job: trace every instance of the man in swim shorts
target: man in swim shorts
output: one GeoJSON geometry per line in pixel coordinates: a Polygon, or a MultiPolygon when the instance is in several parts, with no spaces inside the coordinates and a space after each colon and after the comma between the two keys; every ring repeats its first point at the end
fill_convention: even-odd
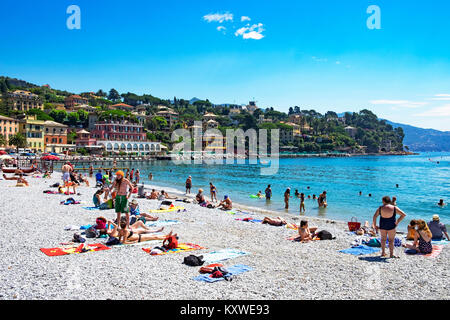
{"type": "Polygon", "coordinates": [[[119,170],[116,174],[116,178],[113,183],[109,190],[111,192],[112,189],[115,189],[116,193],[115,202],[115,210],[117,214],[117,221],[120,221],[122,213],[125,213],[126,217],[127,224],[126,228],[130,227],[129,226],[129,220],[130,222],[128,207],[127,207],[129,196],[130,198],[133,188],[133,186],[129,180],[124,177],[123,171],[119,170]],[[126,194],[128,189],[128,195],[126,194]]]}

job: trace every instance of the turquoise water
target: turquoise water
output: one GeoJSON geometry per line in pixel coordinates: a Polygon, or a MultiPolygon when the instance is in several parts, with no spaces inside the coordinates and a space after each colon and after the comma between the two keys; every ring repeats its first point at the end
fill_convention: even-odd
{"type": "MultiPolygon", "coordinates": [[[[307,195],[319,195],[322,191],[327,190],[328,208],[319,210],[316,201],[306,199],[306,216],[323,217],[347,221],[354,216],[360,221],[371,220],[384,195],[396,196],[398,205],[408,216],[402,223],[403,230],[410,218],[421,218],[429,221],[433,214],[439,214],[443,223],[450,224],[450,205],[440,209],[436,204],[441,197],[446,202],[450,202],[450,153],[425,153],[420,155],[406,156],[371,156],[344,158],[281,158],[279,172],[273,176],[260,176],[260,165],[240,164],[222,165],[176,165],[169,161],[156,161],[140,165],[142,181],[149,184],[148,173],[152,171],[154,184],[184,190],[185,179],[191,174],[193,181],[193,193],[202,187],[209,196],[209,181],[213,182],[218,189],[220,199],[225,194],[229,195],[233,201],[244,204],[284,212],[283,194],[286,188],[290,187],[292,196],[296,188],[307,195]],[[264,199],[251,199],[249,195],[256,194],[260,189],[263,193],[268,184],[272,184],[273,196],[269,203],[264,199]],[[361,190],[363,195],[359,196],[361,190]],[[371,193],[372,197],[367,196],[371,193]]],[[[292,197],[288,212],[299,216],[299,200],[292,197]]]]}

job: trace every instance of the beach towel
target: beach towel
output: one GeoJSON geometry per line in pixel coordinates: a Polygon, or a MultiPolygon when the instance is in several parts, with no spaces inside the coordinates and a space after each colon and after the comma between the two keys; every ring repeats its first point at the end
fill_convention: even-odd
{"type": "Polygon", "coordinates": [[[105,250],[109,250],[110,248],[100,243],[95,243],[97,244],[89,244],[84,247],[88,250],[86,251],[82,252],[83,244],[74,246],[67,246],[52,248],[41,248],[40,251],[41,251],[48,256],[60,256],[64,255],[81,253],[88,252],[92,252],[105,250]]]}
{"type": "MultiPolygon", "coordinates": [[[[162,252],[155,255],[162,255],[176,253],[184,251],[192,251],[196,250],[207,249],[205,248],[195,244],[189,243],[179,243],[177,248],[168,250],[166,252],[162,252]]],[[[152,248],[142,248],[145,252],[150,253],[152,250],[152,248]]]]}
{"type": "Polygon", "coordinates": [[[447,239],[444,239],[440,240],[434,240],[430,241],[432,242],[432,245],[446,245],[450,243],[450,241],[446,240],[447,239]]]}
{"type": "Polygon", "coordinates": [[[256,223],[262,223],[263,220],[251,218],[237,218],[234,220],[241,221],[256,223]]]}
{"type": "Polygon", "coordinates": [[[208,263],[215,263],[223,261],[242,256],[246,255],[250,255],[251,253],[235,249],[231,249],[227,248],[228,249],[222,249],[213,251],[209,253],[204,254],[203,256],[203,260],[208,263]]]}
{"type": "Polygon", "coordinates": [[[158,221],[154,221],[148,222],[147,221],[146,226],[151,227],[163,227],[171,225],[179,224],[181,223],[177,220],[156,220],[158,221]]]}
{"type": "Polygon", "coordinates": [[[65,231],[69,231],[84,230],[89,229],[89,228],[94,226],[92,225],[88,224],[90,225],[79,226],[73,225],[69,225],[65,227],[64,228],[65,231]]]}
{"type": "Polygon", "coordinates": [[[150,210],[150,213],[159,213],[176,212],[186,212],[185,208],[181,206],[174,206],[174,207],[167,209],[154,209],[150,210]]]}
{"type": "MultiPolygon", "coordinates": [[[[249,271],[254,270],[249,266],[241,264],[240,264],[235,265],[230,267],[227,267],[228,272],[227,276],[233,276],[249,271]]],[[[193,280],[206,282],[209,283],[225,280],[222,276],[222,278],[214,278],[209,274],[201,274],[201,275],[194,277],[193,276],[193,280]]]]}
{"type": "Polygon", "coordinates": [[[342,250],[339,250],[339,252],[355,255],[362,255],[371,254],[380,251],[380,249],[378,248],[371,247],[364,245],[360,245],[358,246],[357,246],[342,250]]]}
{"type": "Polygon", "coordinates": [[[82,207],[83,209],[88,210],[100,210],[100,208],[98,207],[93,207],[95,206],[91,207],[82,207]]]}
{"type": "Polygon", "coordinates": [[[298,226],[294,224],[288,223],[287,225],[286,223],[286,228],[291,229],[297,231],[298,231],[298,226]]]}
{"type": "Polygon", "coordinates": [[[416,250],[408,249],[404,252],[410,255],[415,255],[422,256],[430,258],[435,258],[440,255],[440,254],[442,251],[444,246],[442,245],[432,245],[432,251],[430,254],[414,253],[408,253],[408,251],[412,251],[414,252],[416,250]]]}

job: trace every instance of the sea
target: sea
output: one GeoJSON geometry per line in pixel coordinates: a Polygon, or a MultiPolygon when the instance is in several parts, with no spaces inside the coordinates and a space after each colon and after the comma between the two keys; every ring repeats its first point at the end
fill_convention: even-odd
{"type": "Polygon", "coordinates": [[[251,164],[247,161],[243,164],[176,164],[171,161],[154,161],[128,165],[141,169],[141,182],[167,187],[185,190],[185,181],[188,176],[192,176],[193,185],[192,192],[196,193],[200,187],[209,196],[209,181],[217,187],[219,200],[226,194],[234,201],[241,204],[290,214],[299,216],[299,199],[294,197],[295,189],[312,197],[326,191],[328,208],[318,208],[317,200],[305,199],[306,212],[300,215],[346,221],[350,221],[353,217],[360,222],[371,221],[374,213],[381,204],[381,198],[386,195],[397,197],[397,204],[407,215],[401,225],[402,229],[406,229],[406,224],[412,219],[423,219],[428,222],[434,214],[438,214],[442,222],[448,225],[450,221],[450,204],[440,208],[436,203],[442,198],[446,203],[450,203],[450,153],[422,153],[418,155],[398,156],[370,156],[307,158],[279,158],[279,169],[275,175],[261,175],[261,168],[270,165],[265,163],[251,164]],[[263,193],[269,183],[273,193],[271,200],[251,198],[260,191],[263,193]],[[284,193],[287,187],[292,188],[289,209],[284,209],[284,193]],[[153,176],[153,181],[147,180],[150,172],[153,176]]]}
{"type": "Polygon", "coordinates": [[[345,221],[356,220],[363,223],[367,221],[372,222],[372,217],[379,206],[383,196],[397,197],[397,206],[408,215],[398,227],[404,230],[411,219],[423,219],[429,222],[434,214],[438,214],[443,223],[450,225],[450,204],[440,208],[437,203],[442,198],[446,203],[450,203],[450,153],[422,153],[417,155],[399,156],[314,157],[310,158],[280,158],[278,172],[273,175],[261,175],[261,168],[268,167],[267,163],[250,164],[247,160],[244,164],[177,164],[168,160],[144,162],[125,162],[120,166],[139,168],[141,173],[141,182],[158,186],[161,190],[168,187],[184,191],[187,177],[192,175],[193,187],[191,192],[196,193],[200,187],[209,197],[209,181],[217,187],[219,201],[225,194],[239,204],[290,214],[295,216],[316,217],[345,221]],[[305,199],[306,212],[299,214],[299,199],[294,196],[295,190],[312,197],[326,191],[328,208],[319,208],[316,200],[305,199]],[[271,200],[251,198],[260,191],[264,194],[265,189],[270,183],[273,195],[271,200]],[[292,188],[289,209],[284,209],[284,193],[287,187],[292,188]],[[153,181],[148,180],[149,173],[153,174],[153,181]]]}

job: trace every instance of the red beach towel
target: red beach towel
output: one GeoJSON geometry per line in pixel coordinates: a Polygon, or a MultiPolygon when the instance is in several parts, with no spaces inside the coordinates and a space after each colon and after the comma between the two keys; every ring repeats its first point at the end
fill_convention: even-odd
{"type": "MultiPolygon", "coordinates": [[[[82,243],[81,245],[71,246],[67,246],[52,248],[41,248],[40,251],[41,251],[48,256],[60,256],[64,255],[80,253],[85,253],[82,251],[83,245],[82,243]]],[[[84,247],[88,250],[84,252],[92,252],[112,249],[100,243],[95,243],[97,244],[89,244],[84,247]]]]}
{"type": "MultiPolygon", "coordinates": [[[[205,249],[207,248],[203,247],[202,247],[198,245],[190,243],[179,243],[177,248],[168,250],[169,251],[159,253],[154,255],[163,255],[167,254],[176,253],[183,251],[189,251],[205,249]]],[[[153,248],[142,248],[145,252],[150,253],[152,249],[153,248]]]]}

